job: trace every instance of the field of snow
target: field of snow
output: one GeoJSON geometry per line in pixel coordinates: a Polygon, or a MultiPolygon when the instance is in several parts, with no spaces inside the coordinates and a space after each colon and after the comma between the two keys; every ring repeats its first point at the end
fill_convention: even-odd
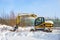
{"type": "Polygon", "coordinates": [[[34,32],[26,31],[22,31],[22,30],[18,32],[19,31],[12,32],[8,30],[12,30],[11,29],[13,30],[13,28],[9,26],[5,25],[0,25],[0,40],[60,40],[60,30],[53,29],[53,31],[54,32],[50,33],[39,31],[34,32]]]}

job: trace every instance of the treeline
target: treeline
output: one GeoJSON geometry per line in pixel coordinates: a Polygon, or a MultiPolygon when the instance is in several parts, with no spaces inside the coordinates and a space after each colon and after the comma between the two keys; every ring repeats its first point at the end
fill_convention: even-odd
{"type": "Polygon", "coordinates": [[[0,24],[4,24],[7,25],[12,26],[16,25],[16,17],[13,11],[9,14],[11,15],[5,15],[3,14],[1,18],[0,16],[0,24]]]}
{"type": "MultiPolygon", "coordinates": [[[[16,25],[16,18],[17,14],[16,16],[12,10],[10,13],[10,15],[5,15],[3,14],[1,18],[0,16],[0,24],[3,24],[7,25],[12,26],[16,25]]],[[[45,20],[52,20],[54,23],[55,28],[56,27],[60,27],[60,19],[56,17],[54,18],[48,18],[45,20]]]]}
{"type": "Polygon", "coordinates": [[[56,27],[60,27],[60,19],[54,19],[53,21],[54,23],[55,28],[56,27]]]}
{"type": "Polygon", "coordinates": [[[60,27],[60,19],[57,17],[53,18],[49,18],[45,20],[50,20],[54,22],[54,27],[60,27]]]}

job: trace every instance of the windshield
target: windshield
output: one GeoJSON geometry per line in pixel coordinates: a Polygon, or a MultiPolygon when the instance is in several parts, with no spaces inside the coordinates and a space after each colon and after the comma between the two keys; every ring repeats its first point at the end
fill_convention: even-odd
{"type": "Polygon", "coordinates": [[[45,17],[38,17],[35,21],[35,26],[39,25],[45,21],[44,18],[45,17]]]}

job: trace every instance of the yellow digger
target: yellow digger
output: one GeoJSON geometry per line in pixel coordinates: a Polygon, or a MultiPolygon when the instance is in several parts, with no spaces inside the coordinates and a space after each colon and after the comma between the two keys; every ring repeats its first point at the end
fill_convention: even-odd
{"type": "Polygon", "coordinates": [[[18,15],[16,18],[16,27],[14,28],[14,32],[17,28],[18,30],[18,27],[22,27],[23,28],[27,27],[31,26],[29,27],[33,26],[35,28],[33,29],[32,27],[30,31],[43,31],[52,32],[53,22],[54,21],[48,21],[50,20],[46,21],[44,17],[37,17],[37,15],[33,14],[24,14],[22,15],[18,15]]]}

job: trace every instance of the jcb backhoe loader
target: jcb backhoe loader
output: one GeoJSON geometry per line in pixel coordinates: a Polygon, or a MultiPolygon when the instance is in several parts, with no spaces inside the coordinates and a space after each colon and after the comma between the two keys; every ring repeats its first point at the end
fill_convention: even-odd
{"type": "Polygon", "coordinates": [[[33,26],[35,28],[30,30],[31,31],[36,31],[40,30],[45,31],[52,32],[53,22],[51,21],[46,21],[44,17],[37,17],[37,15],[33,14],[28,14],[24,15],[25,14],[21,15],[18,15],[16,19],[16,26],[14,30],[14,32],[17,28],[18,30],[18,27],[23,27],[21,28],[26,27],[33,26]]]}

